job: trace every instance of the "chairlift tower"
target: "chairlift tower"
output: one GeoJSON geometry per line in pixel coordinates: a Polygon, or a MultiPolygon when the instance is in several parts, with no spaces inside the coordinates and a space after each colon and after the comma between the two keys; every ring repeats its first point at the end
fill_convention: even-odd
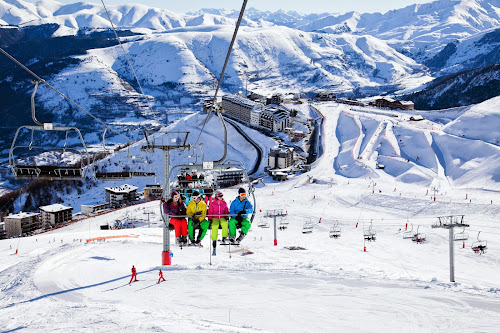
{"type": "MultiPolygon", "coordinates": [[[[150,144],[146,134],[146,139],[147,145],[140,148],[143,150],[150,150],[159,149],[163,151],[163,189],[162,198],[166,201],[170,193],[170,178],[171,174],[170,165],[170,150],[176,150],[183,151],[190,146],[187,142],[189,132],[174,132],[178,135],[176,139],[169,140],[171,144],[162,145],[150,144]],[[179,136],[182,134],[186,134],[183,139],[179,136]]],[[[171,259],[172,255],[170,249],[170,231],[169,227],[170,223],[170,217],[162,214],[163,222],[163,242],[162,265],[171,265],[171,259]]]]}
{"type": "Polygon", "coordinates": [[[453,231],[454,227],[459,227],[461,228],[470,227],[470,225],[464,223],[464,215],[456,215],[454,216],[446,216],[438,217],[438,221],[432,225],[432,228],[443,228],[449,230],[449,245],[450,267],[450,282],[455,282],[454,271],[454,248],[453,244],[454,240],[454,233],[453,231]]]}
{"type": "Polygon", "coordinates": [[[278,210],[267,210],[264,217],[267,218],[273,218],[274,222],[274,246],[277,246],[277,232],[276,217],[284,217],[288,214],[281,209],[276,209],[278,210]]]}

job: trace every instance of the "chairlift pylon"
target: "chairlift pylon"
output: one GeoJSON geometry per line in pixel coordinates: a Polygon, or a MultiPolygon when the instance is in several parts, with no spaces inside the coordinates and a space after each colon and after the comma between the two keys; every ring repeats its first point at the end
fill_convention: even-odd
{"type": "Polygon", "coordinates": [[[32,118],[37,126],[31,125],[27,125],[19,127],[16,132],[9,153],[9,165],[16,179],[29,179],[33,180],[37,179],[52,180],[80,180],[85,178],[87,167],[90,163],[90,157],[82,135],[78,128],[71,126],[56,126],[52,123],[43,123],[37,120],[36,116],[35,101],[35,96],[38,86],[41,81],[33,81],[35,86],[31,96],[31,108],[32,118]],[[49,141],[46,136],[47,133],[64,133],[64,138],[60,138],[58,141],[64,141],[63,145],[47,145],[45,142],[49,141]],[[77,141],[82,146],[74,145],[69,146],[69,141],[77,141]],[[28,135],[28,142],[22,140],[23,133],[28,135]],[[34,162],[38,159],[42,161],[48,159],[50,160],[40,163],[34,162]],[[32,154],[33,150],[38,154],[32,154]]]}

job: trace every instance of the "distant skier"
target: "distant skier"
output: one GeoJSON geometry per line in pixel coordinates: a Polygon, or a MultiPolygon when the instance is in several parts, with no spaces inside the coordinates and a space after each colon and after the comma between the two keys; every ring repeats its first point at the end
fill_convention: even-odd
{"type": "Polygon", "coordinates": [[[165,279],[164,279],[162,270],[160,268],[159,273],[159,278],[157,283],[159,284],[161,281],[165,281],[165,279]]]}
{"type": "Polygon", "coordinates": [[[131,278],[129,282],[129,286],[134,280],[134,282],[137,281],[137,277],[136,270],[135,266],[133,265],[131,270],[132,274],[131,278]]]}
{"type": "Polygon", "coordinates": [[[190,216],[188,223],[188,231],[189,237],[191,244],[201,246],[200,242],[202,241],[209,227],[209,223],[206,219],[207,212],[207,208],[206,204],[202,200],[202,196],[199,191],[194,191],[192,195],[192,200],[187,207],[187,215],[190,216]],[[199,229],[197,238],[195,239],[194,230],[199,229]]]}
{"type": "Polygon", "coordinates": [[[170,223],[174,226],[175,230],[175,235],[177,243],[181,245],[186,245],[187,243],[188,228],[186,219],[181,216],[186,214],[186,206],[182,200],[179,193],[174,190],[171,194],[171,198],[166,202],[163,203],[163,207],[164,213],[170,215],[170,223]]]}
{"type": "Polygon", "coordinates": [[[246,192],[245,189],[240,187],[238,191],[238,197],[231,202],[229,213],[232,216],[229,222],[230,242],[233,244],[239,244],[244,238],[248,232],[251,226],[251,223],[247,216],[253,212],[253,207],[252,205],[246,196],[246,192]],[[236,231],[237,228],[241,228],[239,237],[235,241],[236,231]]]}

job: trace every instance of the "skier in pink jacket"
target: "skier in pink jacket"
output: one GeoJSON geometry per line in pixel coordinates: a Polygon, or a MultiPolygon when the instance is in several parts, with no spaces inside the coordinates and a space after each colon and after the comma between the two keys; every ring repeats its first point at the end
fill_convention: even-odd
{"type": "Polygon", "coordinates": [[[208,219],[211,220],[211,230],[212,228],[211,236],[213,247],[214,249],[212,255],[216,255],[216,249],[218,234],[219,224],[222,229],[222,243],[227,243],[228,231],[228,222],[227,215],[229,214],[229,210],[227,204],[223,198],[223,194],[220,190],[215,193],[214,199],[210,205],[208,211],[208,219]]]}

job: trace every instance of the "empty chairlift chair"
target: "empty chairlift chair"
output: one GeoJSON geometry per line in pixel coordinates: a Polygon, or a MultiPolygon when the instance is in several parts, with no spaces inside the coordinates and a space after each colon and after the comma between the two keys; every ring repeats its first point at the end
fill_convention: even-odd
{"type": "Polygon", "coordinates": [[[22,126],[17,129],[9,153],[9,166],[13,173],[16,179],[21,179],[70,180],[75,180],[84,179],[86,174],[86,169],[90,162],[90,157],[86,146],[80,131],[78,128],[70,126],[56,126],[52,123],[42,123],[36,120],[34,98],[39,82],[35,82],[35,87],[31,97],[31,101],[32,119],[38,126],[22,126]]]}
{"type": "Polygon", "coordinates": [[[270,226],[268,220],[263,217],[262,216],[258,224],[258,227],[263,228],[269,228],[270,226]]]}
{"type": "Polygon", "coordinates": [[[454,241],[463,241],[468,240],[468,236],[469,237],[467,232],[465,232],[465,226],[462,232],[456,232],[454,235],[454,241]]]}
{"type": "Polygon", "coordinates": [[[334,225],[330,228],[329,235],[330,238],[339,238],[341,235],[341,229],[339,225],[337,220],[334,225]]]}
{"type": "Polygon", "coordinates": [[[411,224],[411,230],[404,232],[403,237],[403,239],[413,239],[417,234],[417,232],[415,231],[413,231],[413,224],[411,224]]]}
{"type": "Polygon", "coordinates": [[[302,233],[306,234],[311,233],[313,232],[313,228],[314,226],[312,222],[313,221],[310,221],[306,222],[303,226],[302,233]]]}

